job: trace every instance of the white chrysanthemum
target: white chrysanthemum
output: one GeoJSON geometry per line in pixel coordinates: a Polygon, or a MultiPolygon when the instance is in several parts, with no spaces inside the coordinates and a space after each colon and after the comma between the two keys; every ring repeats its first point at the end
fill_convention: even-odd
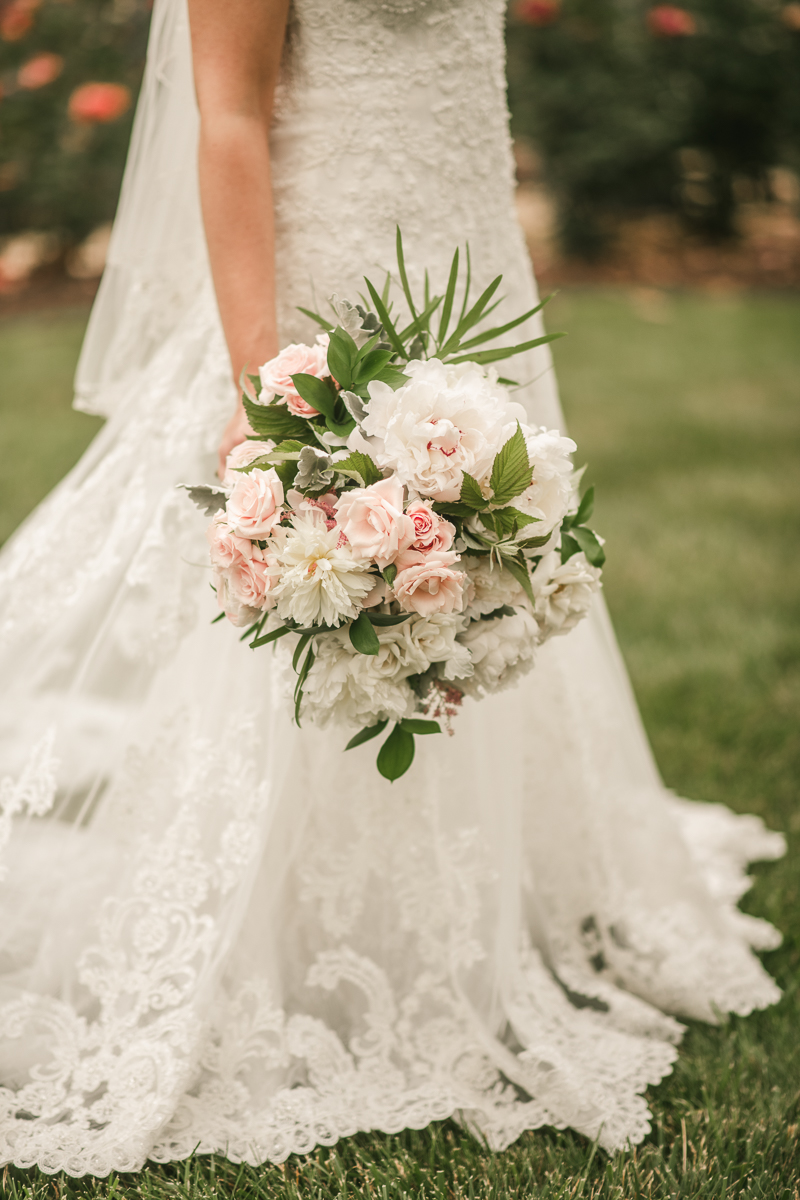
{"type": "Polygon", "coordinates": [[[464,470],[482,483],[487,479],[499,448],[514,434],[518,419],[525,416],[520,406],[509,402],[505,389],[497,384],[494,372],[487,373],[475,364],[446,365],[435,359],[411,361],[404,369],[411,381],[396,391],[377,380],[369,384],[370,400],[362,428],[373,441],[372,450],[382,467],[389,467],[401,481],[421,496],[453,501],[459,498],[464,470]]]}
{"type": "Polygon", "coordinates": [[[568,633],[588,612],[595,594],[601,587],[600,579],[601,571],[590,564],[582,551],[573,555],[563,565],[557,551],[544,555],[531,577],[535,600],[535,616],[540,629],[540,640],[545,641],[548,637],[568,633]]]}
{"type": "Polygon", "coordinates": [[[564,437],[556,430],[549,431],[543,427],[537,430],[524,429],[530,464],[534,467],[532,484],[523,494],[512,501],[513,505],[521,511],[540,520],[535,527],[527,527],[528,535],[541,536],[557,526],[569,510],[573,497],[573,465],[569,456],[578,448],[570,438],[564,437]]]}
{"type": "Polygon", "coordinates": [[[328,529],[325,514],[321,509],[310,508],[295,514],[292,522],[293,530],[288,533],[276,560],[275,570],[280,580],[271,591],[281,618],[293,620],[303,627],[318,624],[336,625],[357,615],[361,602],[372,589],[376,578],[368,572],[369,565],[355,560],[347,543],[339,547],[341,532],[338,528],[328,529]]]}
{"type": "Polygon", "coordinates": [[[301,716],[324,728],[329,724],[361,727],[373,724],[379,720],[399,720],[412,714],[417,700],[406,679],[411,672],[389,643],[385,643],[379,656],[368,656],[356,652],[344,635],[329,635],[318,640],[316,656],[305,683],[301,716]]]}
{"type": "Polygon", "coordinates": [[[465,616],[474,619],[484,614],[488,614],[505,605],[514,607],[527,603],[527,598],[522,587],[511,573],[487,555],[464,555],[459,565],[467,571],[468,583],[466,592],[468,601],[464,611],[465,616]]]}
{"type": "Polygon", "coordinates": [[[528,611],[520,609],[513,615],[471,622],[466,631],[459,636],[459,640],[471,653],[474,671],[472,677],[459,685],[466,693],[477,697],[505,689],[515,684],[521,676],[529,672],[533,667],[535,650],[539,635],[538,626],[528,611]]]}

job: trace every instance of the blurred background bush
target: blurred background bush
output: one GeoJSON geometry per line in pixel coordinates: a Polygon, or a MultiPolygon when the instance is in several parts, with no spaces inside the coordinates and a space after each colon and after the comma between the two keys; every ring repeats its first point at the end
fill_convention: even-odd
{"type": "MultiPolygon", "coordinates": [[[[547,284],[575,280],[590,262],[610,258],[621,237],[628,248],[649,239],[651,250],[625,266],[619,278],[664,286],[722,273],[754,282],[800,284],[800,224],[797,220],[800,160],[800,3],[781,0],[687,0],[685,7],[642,0],[511,0],[508,23],[509,95],[522,184],[520,211],[538,272],[547,284]],[[685,241],[729,246],[738,237],[757,247],[746,263],[688,263],[685,241]],[[752,205],[770,206],[770,221],[752,219],[752,205]],[[643,232],[642,220],[656,216],[662,223],[643,232]],[[782,206],[782,224],[776,225],[774,205],[782,206]],[[653,253],[662,258],[661,270],[652,267],[653,253]]],[[[43,264],[87,280],[100,274],[121,178],[136,96],[143,69],[151,0],[0,0],[0,292],[15,292],[43,264]]],[[[617,278],[607,264],[605,278],[617,278]]]]}
{"type": "Polygon", "coordinates": [[[694,0],[686,7],[635,0],[516,0],[511,6],[508,33],[510,97],[515,132],[529,139],[541,155],[544,176],[557,201],[561,237],[568,251],[594,255],[607,243],[614,220],[621,215],[654,210],[678,213],[686,227],[714,239],[734,235],[737,201],[774,198],[775,168],[800,166],[800,4],[772,0],[694,0]]]}
{"type": "MultiPolygon", "coordinates": [[[[6,252],[0,260],[0,285],[12,286],[47,258],[64,258],[91,233],[113,219],[130,133],[134,102],[143,70],[151,4],[144,0],[4,0],[0,5],[0,238],[6,238],[6,252]],[[23,233],[35,236],[15,240],[8,255],[8,240],[23,233]]],[[[73,262],[78,275],[96,264],[73,262]]]]}

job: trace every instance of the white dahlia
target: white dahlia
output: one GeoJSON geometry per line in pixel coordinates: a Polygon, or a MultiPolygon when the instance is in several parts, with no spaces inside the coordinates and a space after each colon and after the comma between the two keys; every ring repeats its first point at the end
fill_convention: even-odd
{"type": "Polygon", "coordinates": [[[524,409],[509,402],[505,389],[497,383],[493,371],[488,374],[475,364],[446,365],[436,359],[411,361],[404,369],[411,381],[396,391],[377,380],[369,384],[370,402],[362,425],[381,466],[390,468],[402,482],[420,495],[444,501],[458,500],[465,471],[482,483],[488,479],[498,449],[514,434],[519,417],[524,418],[524,409]]]}
{"type": "Polygon", "coordinates": [[[375,577],[369,573],[369,565],[357,561],[346,543],[340,546],[341,531],[337,528],[328,529],[325,511],[311,507],[295,514],[292,520],[293,530],[287,533],[284,544],[276,556],[274,570],[280,579],[271,591],[281,618],[293,620],[303,627],[315,624],[339,625],[342,621],[356,617],[364,599],[373,588],[375,577]]]}

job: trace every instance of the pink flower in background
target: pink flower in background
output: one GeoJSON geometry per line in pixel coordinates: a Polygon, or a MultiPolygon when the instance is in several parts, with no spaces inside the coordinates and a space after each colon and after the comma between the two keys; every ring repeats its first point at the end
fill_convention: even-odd
{"type": "Polygon", "coordinates": [[[796,32],[800,32],[800,3],[795,1],[785,4],[781,10],[781,18],[785,26],[792,31],[796,32]]]}
{"type": "Polygon", "coordinates": [[[394,561],[400,551],[407,549],[415,538],[415,528],[413,520],[403,513],[403,488],[396,478],[388,478],[363,489],[346,492],[336,503],[337,521],[357,557],[375,560],[381,569],[394,561]]]}
{"type": "Polygon", "coordinates": [[[291,412],[295,415],[308,418],[318,415],[318,411],[301,398],[291,379],[292,375],[302,373],[321,378],[330,374],[327,364],[327,335],[321,335],[314,346],[292,343],[273,359],[259,368],[262,390],[259,403],[269,404],[275,396],[282,396],[291,412]]]}
{"type": "Polygon", "coordinates": [[[450,551],[456,531],[454,526],[434,512],[429,505],[420,500],[406,507],[406,515],[413,521],[415,532],[412,548],[423,553],[450,551]]]}
{"type": "Polygon", "coordinates": [[[20,88],[34,90],[45,86],[56,80],[63,70],[64,60],[62,56],[52,53],[42,53],[32,58],[20,67],[17,74],[17,83],[20,88]]]}
{"type": "Polygon", "coordinates": [[[283,484],[273,468],[266,471],[256,468],[250,472],[238,477],[226,505],[227,520],[234,532],[244,537],[258,539],[267,537],[280,520],[284,498],[283,484]]]}
{"type": "Polygon", "coordinates": [[[672,5],[658,5],[650,10],[647,16],[647,24],[650,31],[654,36],[663,37],[673,37],[692,36],[696,31],[696,22],[691,13],[680,7],[672,5]]]}
{"type": "Polygon", "coordinates": [[[560,0],[518,0],[513,10],[516,19],[535,26],[544,26],[554,23],[560,15],[560,0]]]}
{"type": "Polygon", "coordinates": [[[12,42],[20,40],[28,33],[33,24],[33,14],[40,5],[41,0],[13,0],[4,9],[0,18],[0,37],[7,42],[12,42]]]}
{"type": "Polygon", "coordinates": [[[127,111],[131,103],[131,92],[125,85],[113,83],[91,82],[80,86],[71,94],[68,104],[68,112],[71,119],[80,124],[109,123],[115,121],[127,111]]]}
{"type": "Polygon", "coordinates": [[[407,550],[394,561],[398,572],[393,584],[395,597],[403,609],[426,616],[436,613],[448,614],[461,611],[463,606],[463,573],[451,570],[452,564],[459,560],[456,553],[431,553],[426,555],[414,550],[407,550]]]}

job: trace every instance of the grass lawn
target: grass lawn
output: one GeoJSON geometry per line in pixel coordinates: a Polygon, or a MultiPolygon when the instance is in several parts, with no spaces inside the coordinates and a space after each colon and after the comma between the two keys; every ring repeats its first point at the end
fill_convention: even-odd
{"type": "MultiPolygon", "coordinates": [[[[557,297],[549,312],[549,326],[570,331],[554,348],[568,419],[599,492],[595,523],[608,539],[606,593],[665,781],[679,792],[759,813],[798,842],[800,831],[800,413],[800,298],[760,297],[729,299],[683,296],[643,308],[625,294],[570,292],[557,297]]],[[[279,1167],[239,1168],[222,1160],[201,1159],[106,1181],[78,1181],[7,1170],[1,1187],[3,1198],[87,1197],[288,1198],[331,1200],[353,1196],[481,1200],[485,1197],[555,1200],[644,1197],[660,1200],[799,1200],[800,1160],[800,875],[793,854],[781,863],[755,869],[757,883],[744,905],[782,927],[786,943],[766,960],[786,993],[779,1007],[714,1029],[692,1023],[674,1074],[650,1093],[654,1132],[637,1150],[610,1159],[575,1133],[531,1132],[504,1154],[492,1156],[450,1122],[397,1136],[361,1135],[279,1167]]],[[[68,410],[70,377],[84,320],[78,314],[8,320],[0,326],[0,451],[4,468],[0,502],[1,538],[76,458],[98,424],[68,410]]]]}

